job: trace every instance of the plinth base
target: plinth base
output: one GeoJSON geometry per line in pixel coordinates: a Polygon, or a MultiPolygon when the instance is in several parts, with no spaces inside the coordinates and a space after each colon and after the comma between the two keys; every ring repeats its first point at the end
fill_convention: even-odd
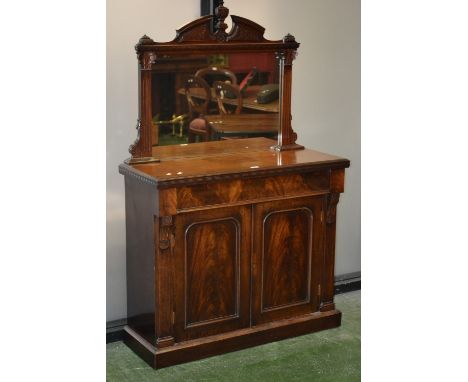
{"type": "Polygon", "coordinates": [[[128,346],[151,366],[157,369],[225,353],[297,336],[341,326],[341,313],[338,309],[325,312],[319,312],[299,317],[277,321],[239,330],[207,337],[181,342],[169,347],[158,349],[128,326],[125,327],[124,343],[128,346]]]}

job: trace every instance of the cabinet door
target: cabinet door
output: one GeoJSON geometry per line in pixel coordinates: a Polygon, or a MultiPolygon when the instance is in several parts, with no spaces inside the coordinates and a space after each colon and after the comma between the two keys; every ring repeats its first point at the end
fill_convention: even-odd
{"type": "Polygon", "coordinates": [[[320,300],[320,276],[323,258],[323,197],[309,197],[262,203],[254,206],[253,271],[253,283],[252,320],[254,325],[265,322],[302,315],[318,311],[320,300]]]}
{"type": "Polygon", "coordinates": [[[184,340],[211,335],[249,326],[250,314],[251,210],[250,206],[220,208],[180,214],[176,218],[176,228],[175,253],[176,259],[175,276],[175,320],[174,327],[177,341],[184,340]]]}

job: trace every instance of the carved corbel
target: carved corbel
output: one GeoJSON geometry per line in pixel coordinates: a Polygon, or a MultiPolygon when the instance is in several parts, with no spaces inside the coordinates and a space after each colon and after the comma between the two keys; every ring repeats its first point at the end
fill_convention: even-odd
{"type": "Polygon", "coordinates": [[[328,195],[327,205],[326,220],[327,224],[332,224],[336,222],[336,215],[337,205],[339,201],[340,194],[338,193],[332,193],[328,195]]]}
{"type": "Polygon", "coordinates": [[[150,52],[141,52],[138,54],[138,58],[140,66],[142,70],[151,70],[153,65],[156,61],[157,56],[156,56],[155,52],[148,51],[150,52]]]}
{"type": "Polygon", "coordinates": [[[137,136],[133,144],[130,145],[128,150],[132,157],[135,157],[140,155],[139,150],[140,136],[141,122],[139,118],[137,121],[136,129],[137,131],[137,136]]]}
{"type": "Polygon", "coordinates": [[[174,345],[174,302],[173,298],[174,292],[174,254],[175,238],[174,232],[175,228],[173,215],[159,217],[159,243],[157,243],[159,250],[158,258],[156,262],[157,282],[157,289],[156,294],[160,308],[157,312],[156,319],[156,326],[157,335],[156,344],[158,348],[162,348],[174,345]]]}
{"type": "Polygon", "coordinates": [[[171,254],[172,254],[175,243],[174,229],[173,218],[172,216],[164,216],[160,218],[160,222],[159,227],[160,227],[159,240],[159,249],[163,251],[169,250],[171,254]]]}

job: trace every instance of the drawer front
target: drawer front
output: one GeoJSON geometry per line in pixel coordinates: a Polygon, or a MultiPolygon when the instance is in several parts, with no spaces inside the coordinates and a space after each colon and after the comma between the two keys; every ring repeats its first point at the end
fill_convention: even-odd
{"type": "Polygon", "coordinates": [[[318,311],[320,302],[320,277],[323,259],[323,240],[324,228],[323,217],[324,197],[309,197],[290,200],[261,203],[254,206],[253,219],[254,234],[253,245],[252,324],[254,325],[275,320],[294,317],[318,311]]]}
{"type": "Polygon", "coordinates": [[[291,196],[300,196],[324,193],[328,192],[329,188],[330,178],[328,170],[299,174],[292,174],[259,178],[253,178],[241,179],[189,186],[181,187],[177,189],[177,209],[181,210],[200,207],[224,204],[253,203],[263,200],[268,200],[291,196]]]}

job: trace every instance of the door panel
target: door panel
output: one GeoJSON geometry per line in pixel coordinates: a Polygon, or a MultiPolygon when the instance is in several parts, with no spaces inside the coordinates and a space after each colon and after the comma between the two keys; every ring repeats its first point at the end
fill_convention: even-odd
{"type": "Polygon", "coordinates": [[[312,211],[307,208],[270,212],[264,219],[263,223],[264,235],[263,239],[262,268],[263,283],[262,288],[262,310],[274,309],[278,307],[294,304],[300,302],[306,302],[310,300],[310,286],[311,242],[309,236],[312,226],[312,211]],[[287,285],[287,288],[277,287],[287,285]]]}
{"type": "Polygon", "coordinates": [[[175,329],[177,339],[189,339],[223,332],[249,326],[250,288],[250,254],[251,218],[250,207],[244,206],[233,208],[222,208],[177,215],[176,248],[176,277],[179,281],[176,293],[175,329]]]}
{"type": "Polygon", "coordinates": [[[322,213],[323,197],[309,197],[291,200],[262,203],[254,206],[254,225],[255,229],[253,245],[253,295],[252,314],[253,324],[301,315],[317,311],[319,306],[319,300],[318,296],[323,247],[322,238],[323,230],[322,213]]]}
{"type": "Polygon", "coordinates": [[[238,312],[239,286],[239,236],[240,222],[232,218],[225,218],[218,220],[197,222],[190,225],[186,230],[185,238],[186,254],[186,318],[187,326],[210,320],[236,316],[238,312]]]}

